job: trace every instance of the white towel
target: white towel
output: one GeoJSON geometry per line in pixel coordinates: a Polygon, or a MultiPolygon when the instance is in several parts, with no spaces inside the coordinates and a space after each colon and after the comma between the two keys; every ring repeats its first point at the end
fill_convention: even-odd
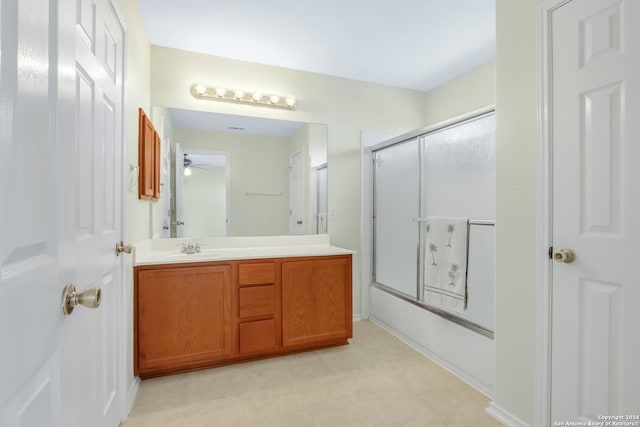
{"type": "Polygon", "coordinates": [[[424,294],[425,302],[437,306],[443,307],[462,313],[466,307],[467,291],[466,291],[468,231],[468,218],[428,217],[425,226],[426,245],[425,249],[424,294]]]}

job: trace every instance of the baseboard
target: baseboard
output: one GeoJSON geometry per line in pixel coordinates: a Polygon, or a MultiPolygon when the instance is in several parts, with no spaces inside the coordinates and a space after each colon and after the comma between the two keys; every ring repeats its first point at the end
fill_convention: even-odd
{"type": "Polygon", "coordinates": [[[485,385],[479,382],[475,379],[467,375],[440,357],[402,333],[378,319],[374,316],[370,316],[369,320],[385,330],[395,336],[420,353],[442,367],[486,396],[492,399],[492,390],[485,385]]]}
{"type": "Polygon", "coordinates": [[[486,412],[503,424],[508,427],[529,427],[529,425],[500,407],[493,402],[492,401],[487,409],[486,407],[486,412]]]}
{"type": "Polygon", "coordinates": [[[355,315],[353,315],[353,319],[352,320],[354,323],[363,320],[359,314],[355,315]]]}
{"type": "Polygon", "coordinates": [[[139,389],[140,383],[140,378],[138,377],[134,377],[134,381],[130,384],[128,392],[127,401],[127,418],[129,414],[130,414],[134,404],[139,389]]]}

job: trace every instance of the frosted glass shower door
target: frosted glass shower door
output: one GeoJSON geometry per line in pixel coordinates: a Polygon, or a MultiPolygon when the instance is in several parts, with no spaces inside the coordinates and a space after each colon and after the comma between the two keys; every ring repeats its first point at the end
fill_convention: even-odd
{"type": "Polygon", "coordinates": [[[374,151],[374,257],[374,281],[417,300],[418,294],[418,255],[419,227],[415,220],[419,211],[419,151],[417,138],[374,151]]]}
{"type": "MultiPolygon", "coordinates": [[[[458,317],[474,323],[490,331],[494,330],[495,227],[481,224],[485,222],[494,222],[496,201],[495,190],[496,185],[495,172],[495,114],[490,114],[459,123],[425,135],[420,139],[422,160],[421,204],[421,217],[435,216],[468,218],[472,221],[469,226],[467,285],[467,307],[463,313],[453,313],[458,317]]],[[[449,311],[446,307],[438,307],[439,310],[449,311]]],[[[419,298],[423,302],[423,294],[419,298]]]]}

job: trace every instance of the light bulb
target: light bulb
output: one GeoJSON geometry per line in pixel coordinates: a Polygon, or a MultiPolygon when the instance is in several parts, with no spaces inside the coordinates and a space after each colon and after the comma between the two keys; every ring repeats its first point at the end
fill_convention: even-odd
{"type": "Polygon", "coordinates": [[[194,90],[197,94],[202,95],[204,95],[207,89],[206,88],[204,85],[199,84],[195,86],[194,85],[194,90]]]}
{"type": "Polygon", "coordinates": [[[192,173],[191,169],[189,167],[185,167],[184,170],[184,175],[186,176],[190,176],[192,173]]]}
{"type": "Polygon", "coordinates": [[[271,95],[270,100],[271,104],[277,104],[279,102],[280,98],[278,95],[271,95]]]}
{"type": "Polygon", "coordinates": [[[296,101],[295,97],[291,96],[292,97],[287,97],[286,102],[286,104],[290,107],[294,107],[296,105],[296,101]]]}
{"type": "Polygon", "coordinates": [[[235,98],[239,100],[243,99],[245,95],[245,92],[241,90],[236,90],[234,93],[235,98]]]}
{"type": "Polygon", "coordinates": [[[259,92],[257,92],[253,94],[252,98],[255,102],[259,102],[262,98],[262,94],[259,92]]]}
{"type": "Polygon", "coordinates": [[[226,93],[226,89],[221,87],[217,87],[219,88],[216,88],[215,92],[218,97],[223,97],[226,93]]]}

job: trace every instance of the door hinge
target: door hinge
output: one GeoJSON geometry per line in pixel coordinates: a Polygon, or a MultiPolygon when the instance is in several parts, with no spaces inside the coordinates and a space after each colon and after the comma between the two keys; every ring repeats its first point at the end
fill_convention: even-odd
{"type": "Polygon", "coordinates": [[[549,259],[553,259],[553,247],[551,247],[553,246],[549,247],[548,251],[548,255],[549,259]]]}

